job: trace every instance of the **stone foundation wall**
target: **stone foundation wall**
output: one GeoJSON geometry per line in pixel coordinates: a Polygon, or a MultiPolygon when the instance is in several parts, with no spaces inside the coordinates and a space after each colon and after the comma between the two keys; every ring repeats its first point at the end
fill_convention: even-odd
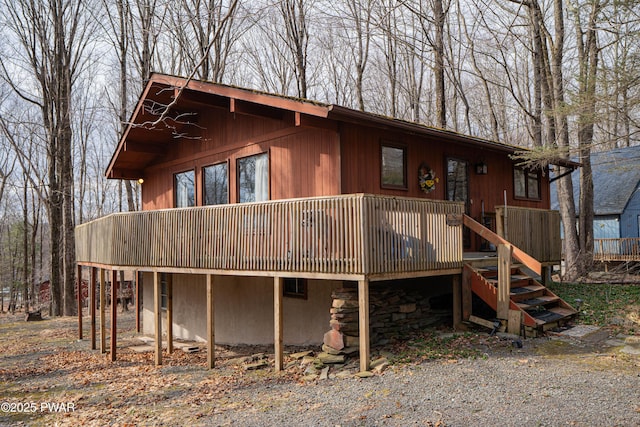
{"type": "MultiPolygon", "coordinates": [[[[370,345],[386,344],[391,338],[413,330],[419,330],[432,325],[440,323],[451,317],[452,313],[452,308],[442,307],[442,295],[436,296],[430,295],[426,288],[404,288],[389,286],[370,286],[369,292],[370,314],[370,345]]],[[[330,326],[331,330],[324,335],[324,351],[329,352],[340,352],[351,353],[358,345],[359,322],[358,317],[358,292],[356,286],[347,286],[332,291],[332,300],[330,326]]]]}

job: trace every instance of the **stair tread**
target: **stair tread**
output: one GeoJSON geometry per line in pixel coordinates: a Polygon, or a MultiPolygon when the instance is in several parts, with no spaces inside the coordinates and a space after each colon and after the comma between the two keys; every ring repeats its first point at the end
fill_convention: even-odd
{"type": "MultiPolygon", "coordinates": [[[[510,282],[512,285],[526,281],[529,282],[527,281],[531,278],[528,276],[516,276],[512,275],[510,278],[510,282]]],[[[494,285],[498,284],[498,278],[496,277],[489,277],[483,276],[488,282],[494,285]]]]}
{"type": "Polygon", "coordinates": [[[546,289],[544,286],[540,285],[536,285],[530,284],[530,285],[519,287],[511,288],[510,291],[510,295],[519,295],[523,294],[536,292],[541,291],[546,289]]]}
{"type": "Polygon", "coordinates": [[[567,309],[562,307],[554,307],[549,309],[543,310],[533,313],[529,312],[530,315],[535,318],[537,324],[542,325],[554,322],[561,319],[568,317],[576,313],[574,310],[567,309]]]}
{"type": "Polygon", "coordinates": [[[560,298],[556,296],[542,296],[536,297],[530,299],[519,301],[517,304],[519,308],[526,309],[536,307],[555,302],[560,300],[560,298]]]}

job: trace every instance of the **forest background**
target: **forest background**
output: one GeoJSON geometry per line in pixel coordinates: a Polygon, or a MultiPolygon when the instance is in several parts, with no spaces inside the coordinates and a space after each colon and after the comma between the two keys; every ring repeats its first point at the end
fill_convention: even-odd
{"type": "MultiPolygon", "coordinates": [[[[0,303],[22,297],[27,309],[36,302],[35,284],[51,282],[52,315],[74,315],[75,250],[74,225],[114,212],[139,209],[139,189],[135,182],[109,181],[102,175],[138,97],[152,70],[346,106],[532,149],[522,161],[532,168],[545,168],[560,157],[581,161],[580,211],[576,213],[571,180],[567,177],[558,180],[558,193],[564,230],[565,280],[576,280],[590,268],[593,250],[593,188],[589,153],[637,144],[640,127],[640,0],[81,0],[0,0],[0,303]]],[[[556,168],[558,176],[567,171],[556,168]]]]}

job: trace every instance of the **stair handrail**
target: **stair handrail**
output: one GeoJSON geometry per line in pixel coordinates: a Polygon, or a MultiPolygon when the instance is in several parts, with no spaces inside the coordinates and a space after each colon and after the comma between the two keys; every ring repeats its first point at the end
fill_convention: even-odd
{"type": "Polygon", "coordinates": [[[500,236],[476,221],[472,218],[465,214],[463,214],[463,224],[483,238],[497,246],[501,244],[507,245],[513,248],[512,256],[534,272],[540,275],[542,274],[542,264],[537,260],[505,239],[500,236]]]}

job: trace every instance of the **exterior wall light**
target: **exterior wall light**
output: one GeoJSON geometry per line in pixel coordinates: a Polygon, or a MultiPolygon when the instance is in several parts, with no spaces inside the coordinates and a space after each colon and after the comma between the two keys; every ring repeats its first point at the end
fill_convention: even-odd
{"type": "Polygon", "coordinates": [[[485,175],[488,173],[488,169],[487,165],[483,160],[475,165],[476,173],[478,175],[485,175]]]}

